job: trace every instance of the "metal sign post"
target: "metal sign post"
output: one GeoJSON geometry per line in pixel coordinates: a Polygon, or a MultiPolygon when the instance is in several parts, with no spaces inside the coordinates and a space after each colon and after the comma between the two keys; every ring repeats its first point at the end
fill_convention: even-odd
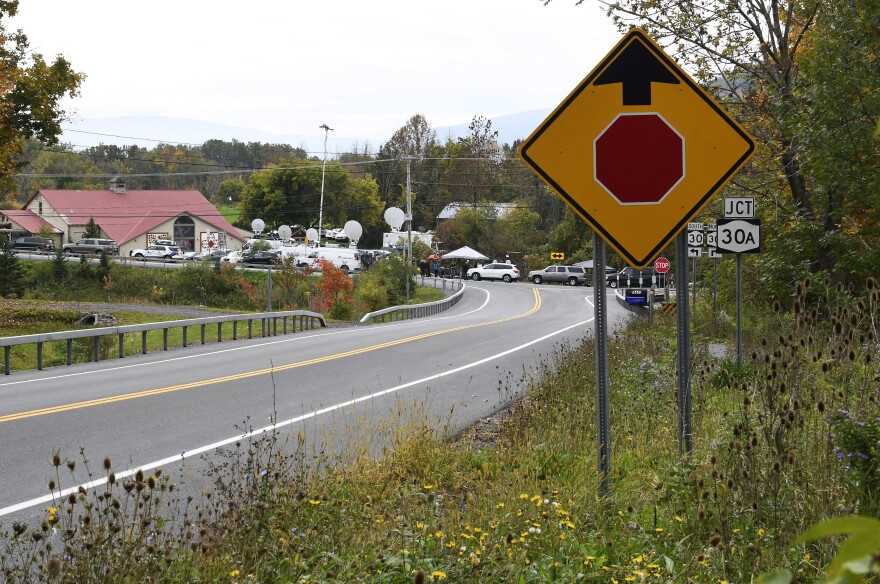
{"type": "Polygon", "coordinates": [[[688,284],[688,242],[686,232],[681,232],[676,239],[676,249],[677,279],[685,285],[685,291],[677,290],[677,305],[678,389],[678,424],[680,455],[689,455],[692,450],[692,435],[690,369],[690,313],[688,293],[686,288],[688,284]]]}
{"type": "Polygon", "coordinates": [[[600,266],[606,266],[605,242],[593,231],[593,263],[594,309],[596,386],[597,452],[599,479],[599,497],[604,498],[610,494],[610,416],[608,382],[607,327],[607,305],[605,275],[600,266]]]}
{"type": "Polygon", "coordinates": [[[736,362],[738,367],[742,364],[742,279],[742,254],[736,254],[736,354],[737,358],[736,362]]]}

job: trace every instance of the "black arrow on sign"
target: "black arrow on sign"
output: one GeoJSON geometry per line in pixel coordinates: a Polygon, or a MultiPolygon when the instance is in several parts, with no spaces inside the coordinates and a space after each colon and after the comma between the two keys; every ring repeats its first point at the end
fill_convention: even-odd
{"type": "Polygon", "coordinates": [[[634,39],[614,60],[596,80],[594,85],[601,85],[619,83],[623,83],[623,105],[651,105],[651,82],[679,84],[680,80],[672,74],[649,48],[638,39],[634,39]]]}

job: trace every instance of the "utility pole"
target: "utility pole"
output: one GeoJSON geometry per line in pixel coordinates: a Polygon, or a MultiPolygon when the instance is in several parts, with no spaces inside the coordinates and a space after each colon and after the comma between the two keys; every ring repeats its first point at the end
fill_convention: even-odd
{"type": "Polygon", "coordinates": [[[318,239],[318,248],[321,244],[322,228],[323,201],[324,199],[324,190],[327,154],[327,143],[329,131],[333,131],[334,130],[325,124],[322,124],[319,128],[325,130],[324,151],[323,155],[322,172],[319,212],[318,239]]]}
{"type": "Polygon", "coordinates": [[[412,262],[412,209],[411,186],[411,166],[412,158],[407,156],[406,196],[407,212],[406,210],[407,230],[407,258],[406,281],[406,299],[408,304],[410,300],[410,273],[412,262]]]}

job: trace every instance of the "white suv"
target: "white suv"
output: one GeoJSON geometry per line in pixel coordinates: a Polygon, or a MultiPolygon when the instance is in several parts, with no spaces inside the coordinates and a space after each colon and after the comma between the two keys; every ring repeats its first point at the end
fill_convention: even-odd
{"type": "Polygon", "coordinates": [[[178,259],[182,258],[182,252],[179,247],[166,245],[161,245],[153,244],[144,249],[136,249],[131,251],[130,255],[135,258],[142,259],[178,259]]]}
{"type": "Polygon", "coordinates": [[[479,267],[470,269],[467,274],[469,278],[475,281],[486,280],[500,280],[507,282],[518,281],[520,278],[520,272],[513,264],[507,263],[491,263],[479,267]]]}

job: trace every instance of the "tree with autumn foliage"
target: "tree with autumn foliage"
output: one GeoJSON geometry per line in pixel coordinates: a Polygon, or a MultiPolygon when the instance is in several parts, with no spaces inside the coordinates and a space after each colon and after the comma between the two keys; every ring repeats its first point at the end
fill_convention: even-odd
{"type": "Polygon", "coordinates": [[[61,123],[68,116],[59,103],[64,96],[76,96],[85,76],[74,71],[67,60],[59,55],[51,62],[47,62],[41,54],[31,51],[26,35],[20,30],[8,31],[4,20],[15,15],[18,10],[19,0],[2,0],[0,4],[0,172],[0,184],[10,190],[15,188],[12,176],[25,164],[19,158],[25,139],[36,139],[48,144],[55,144],[61,132],[61,123]]]}
{"type": "Polygon", "coordinates": [[[321,284],[318,288],[316,298],[316,310],[323,313],[327,313],[330,317],[339,320],[348,320],[353,312],[354,303],[351,298],[351,292],[353,288],[353,283],[350,277],[330,262],[321,258],[318,262],[322,276],[321,284]]]}

